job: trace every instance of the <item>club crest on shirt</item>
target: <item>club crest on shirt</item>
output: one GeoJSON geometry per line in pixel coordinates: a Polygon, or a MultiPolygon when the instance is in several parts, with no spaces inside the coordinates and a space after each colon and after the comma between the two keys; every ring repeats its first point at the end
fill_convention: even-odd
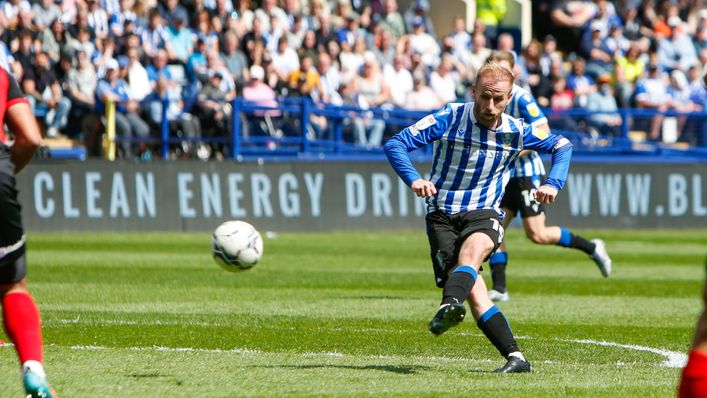
{"type": "Polygon", "coordinates": [[[513,140],[515,133],[509,132],[498,132],[500,133],[496,133],[496,137],[500,140],[503,146],[511,146],[513,142],[513,140]]]}

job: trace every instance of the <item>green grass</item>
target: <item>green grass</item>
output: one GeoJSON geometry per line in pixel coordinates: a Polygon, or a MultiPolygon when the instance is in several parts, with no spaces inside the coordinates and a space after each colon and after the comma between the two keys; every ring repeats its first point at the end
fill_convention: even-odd
{"type": "MultiPolygon", "coordinates": [[[[423,232],[388,233],[282,234],[275,239],[265,239],[265,259],[250,271],[233,274],[221,270],[209,257],[209,234],[31,234],[29,242],[29,283],[42,312],[47,372],[53,385],[62,397],[232,397],[236,396],[423,397],[457,396],[532,397],[672,397],[680,370],[663,367],[664,355],[623,347],[580,343],[579,339],[687,353],[700,303],[707,231],[580,231],[587,236],[604,238],[614,261],[614,275],[604,280],[592,262],[579,251],[530,244],[517,229],[506,237],[510,248],[509,283],[512,301],[500,305],[536,371],[531,374],[500,376],[490,373],[504,362],[470,319],[438,338],[425,330],[441,296],[434,286],[423,232]]],[[[0,346],[0,396],[22,396],[14,349],[0,346]]]]}

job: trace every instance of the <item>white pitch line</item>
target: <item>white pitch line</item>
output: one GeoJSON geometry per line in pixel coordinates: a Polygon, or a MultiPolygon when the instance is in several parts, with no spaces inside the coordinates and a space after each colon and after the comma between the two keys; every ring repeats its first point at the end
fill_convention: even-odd
{"type": "Polygon", "coordinates": [[[598,341],[586,339],[579,340],[567,339],[555,339],[555,340],[564,342],[614,347],[634,350],[648,352],[664,356],[666,359],[662,362],[661,366],[668,368],[682,368],[686,365],[688,357],[685,353],[676,352],[667,350],[637,345],[630,345],[604,341],[598,341]]]}

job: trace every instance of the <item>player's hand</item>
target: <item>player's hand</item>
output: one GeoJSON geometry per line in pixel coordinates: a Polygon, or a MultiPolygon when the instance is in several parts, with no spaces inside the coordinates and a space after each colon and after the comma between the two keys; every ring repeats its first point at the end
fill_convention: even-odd
{"type": "Polygon", "coordinates": [[[537,189],[535,193],[535,200],[542,204],[550,204],[554,202],[556,197],[559,191],[553,187],[547,185],[543,185],[537,189]]]}
{"type": "Polygon", "coordinates": [[[418,197],[429,197],[434,195],[437,191],[435,186],[432,182],[422,179],[418,179],[413,181],[411,185],[411,189],[415,192],[418,197]]]}

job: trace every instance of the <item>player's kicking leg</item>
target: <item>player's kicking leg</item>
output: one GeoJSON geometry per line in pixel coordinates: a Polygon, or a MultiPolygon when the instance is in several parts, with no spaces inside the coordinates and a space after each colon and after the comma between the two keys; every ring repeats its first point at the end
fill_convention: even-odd
{"type": "Polygon", "coordinates": [[[578,235],[573,234],[567,229],[562,227],[545,225],[546,214],[542,213],[537,215],[523,218],[523,224],[527,237],[535,243],[548,245],[553,244],[564,247],[578,249],[588,254],[595,263],[604,277],[608,277],[612,270],[612,261],[607,252],[604,242],[599,239],[594,239],[590,241],[578,235]]]}

